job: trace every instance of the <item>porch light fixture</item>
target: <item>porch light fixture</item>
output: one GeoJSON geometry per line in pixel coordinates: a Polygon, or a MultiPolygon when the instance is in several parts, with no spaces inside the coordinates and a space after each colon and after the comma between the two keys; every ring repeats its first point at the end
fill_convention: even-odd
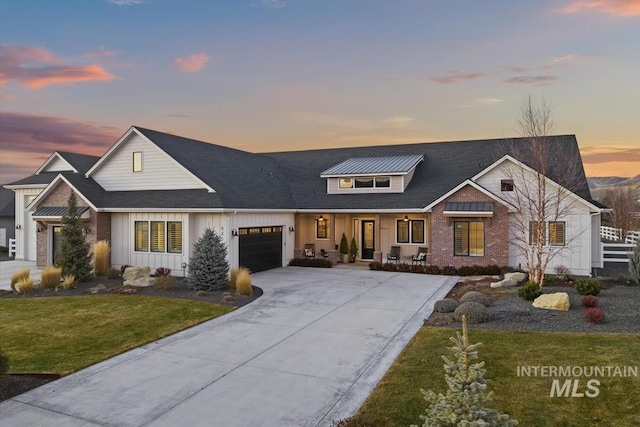
{"type": "Polygon", "coordinates": [[[404,222],[408,222],[409,220],[408,214],[407,216],[406,214],[403,220],[404,222]]]}
{"type": "Polygon", "coordinates": [[[317,220],[321,222],[325,220],[324,219],[322,215],[320,215],[319,219],[317,220]]]}
{"type": "Polygon", "coordinates": [[[235,229],[233,229],[231,233],[233,237],[234,236],[238,236],[238,231],[235,229]]]}
{"type": "Polygon", "coordinates": [[[295,231],[294,226],[289,226],[289,232],[293,232],[295,231]]]}
{"type": "Polygon", "coordinates": [[[23,227],[19,224],[15,226],[16,231],[17,230],[19,230],[23,227]]]}
{"type": "Polygon", "coordinates": [[[84,234],[87,235],[89,235],[91,233],[91,229],[88,227],[84,230],[84,234]]]}
{"type": "Polygon", "coordinates": [[[44,230],[40,227],[38,227],[36,231],[38,232],[36,233],[39,233],[43,231],[44,230]]]}

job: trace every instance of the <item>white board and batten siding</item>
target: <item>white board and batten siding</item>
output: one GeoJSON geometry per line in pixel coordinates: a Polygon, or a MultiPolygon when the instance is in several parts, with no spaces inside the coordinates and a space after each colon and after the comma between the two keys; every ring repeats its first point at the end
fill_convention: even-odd
{"type": "Polygon", "coordinates": [[[111,220],[111,263],[113,268],[119,268],[123,265],[129,265],[143,267],[149,266],[152,272],[159,267],[171,268],[173,275],[181,275],[182,270],[181,266],[182,262],[188,262],[189,256],[189,250],[192,244],[189,237],[190,219],[188,213],[111,213],[111,220]],[[135,221],[181,221],[183,230],[182,243],[182,253],[150,252],[139,252],[135,250],[135,221]]]}
{"type": "MultiPolygon", "coordinates": [[[[554,274],[555,267],[561,265],[569,268],[572,274],[579,275],[588,275],[594,265],[599,262],[601,256],[599,248],[594,248],[592,225],[600,220],[593,219],[598,215],[592,216],[589,207],[585,204],[579,201],[571,203],[574,199],[567,198],[566,205],[567,215],[556,220],[566,222],[566,239],[567,243],[558,254],[554,256],[547,266],[546,273],[554,274]]],[[[508,202],[514,193],[501,191],[501,180],[508,179],[514,179],[514,185],[518,186],[518,178],[522,175],[518,172],[511,172],[506,168],[514,168],[518,167],[510,163],[506,163],[498,166],[475,181],[478,184],[492,193],[508,202]]],[[[516,268],[520,264],[524,269],[527,265],[525,259],[514,245],[510,245],[509,256],[509,266],[516,268]]],[[[518,228],[512,218],[510,230],[511,238],[515,240],[513,234],[518,228]]]]}
{"type": "Polygon", "coordinates": [[[163,190],[203,189],[203,185],[160,149],[136,133],[132,133],[124,143],[96,170],[90,176],[107,191],[163,190]],[[142,152],[142,172],[133,172],[133,152],[142,152]]]}
{"type": "Polygon", "coordinates": [[[41,188],[20,188],[15,190],[15,225],[21,227],[15,230],[16,248],[15,260],[23,260],[36,261],[36,225],[32,218],[31,213],[25,210],[26,206],[44,189],[41,188]]]}
{"type": "Polygon", "coordinates": [[[240,213],[227,215],[227,222],[228,226],[227,231],[230,240],[228,244],[229,254],[229,261],[232,268],[237,267],[239,260],[239,237],[231,237],[231,231],[241,229],[239,228],[258,227],[282,226],[282,255],[283,253],[282,266],[286,265],[294,256],[295,236],[295,232],[289,232],[289,228],[295,226],[295,213],[282,213],[274,212],[272,213],[240,213]]]}

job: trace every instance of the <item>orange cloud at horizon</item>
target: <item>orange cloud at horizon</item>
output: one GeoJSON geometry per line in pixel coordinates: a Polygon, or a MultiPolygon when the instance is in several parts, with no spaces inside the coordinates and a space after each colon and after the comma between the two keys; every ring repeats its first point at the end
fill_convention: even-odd
{"type": "Polygon", "coordinates": [[[640,146],[613,145],[607,146],[586,146],[580,147],[580,150],[586,175],[590,177],[617,176],[622,177],[633,177],[640,174],[640,146]]]}
{"type": "Polygon", "coordinates": [[[558,10],[562,13],[567,14],[574,14],[585,9],[616,16],[631,16],[640,15],[640,1],[636,0],[578,0],[569,4],[558,10]]]}

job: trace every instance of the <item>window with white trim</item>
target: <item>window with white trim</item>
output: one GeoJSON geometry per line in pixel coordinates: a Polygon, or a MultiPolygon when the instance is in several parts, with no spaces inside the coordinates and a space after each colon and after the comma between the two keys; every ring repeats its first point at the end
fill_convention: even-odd
{"type": "Polygon", "coordinates": [[[142,152],[133,152],[133,172],[142,172],[143,169],[143,165],[142,152]]]}
{"type": "Polygon", "coordinates": [[[364,177],[345,177],[339,178],[339,189],[362,188],[391,188],[391,176],[366,176],[364,177]]]}
{"type": "Polygon", "coordinates": [[[134,247],[135,251],[140,252],[175,253],[182,253],[182,221],[135,221],[134,228],[134,247]]]}
{"type": "Polygon", "coordinates": [[[415,244],[420,244],[425,243],[425,220],[421,219],[413,220],[398,219],[396,223],[396,243],[415,244]]]}

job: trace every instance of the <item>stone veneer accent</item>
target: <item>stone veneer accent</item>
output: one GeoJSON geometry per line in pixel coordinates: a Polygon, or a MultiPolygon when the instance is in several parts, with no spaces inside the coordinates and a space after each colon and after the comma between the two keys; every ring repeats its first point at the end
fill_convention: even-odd
{"type": "MultiPolygon", "coordinates": [[[[91,229],[90,233],[86,237],[86,241],[91,245],[100,240],[106,240],[110,242],[111,238],[111,213],[99,212],[89,208],[90,218],[87,220],[82,219],[83,227],[91,229]]],[[[36,226],[43,231],[36,233],[37,257],[36,264],[40,267],[46,267],[49,263],[50,245],[49,230],[48,225],[60,225],[61,220],[53,220],[51,221],[38,221],[36,226]]],[[[38,204],[41,206],[49,206],[54,207],[67,206],[68,200],[73,190],[64,182],[59,182],[50,194],[38,204]]],[[[77,205],[86,207],[89,206],[76,191],[77,205]]]]}
{"type": "Polygon", "coordinates": [[[497,202],[493,201],[493,217],[480,219],[485,221],[485,255],[482,257],[454,256],[454,237],[453,220],[478,220],[478,218],[448,218],[443,215],[444,207],[446,202],[477,202],[492,201],[487,195],[470,186],[465,186],[432,209],[431,240],[430,256],[427,262],[440,267],[451,265],[457,267],[479,265],[484,266],[494,264],[502,267],[508,265],[509,236],[508,232],[509,222],[508,208],[497,202]]]}

